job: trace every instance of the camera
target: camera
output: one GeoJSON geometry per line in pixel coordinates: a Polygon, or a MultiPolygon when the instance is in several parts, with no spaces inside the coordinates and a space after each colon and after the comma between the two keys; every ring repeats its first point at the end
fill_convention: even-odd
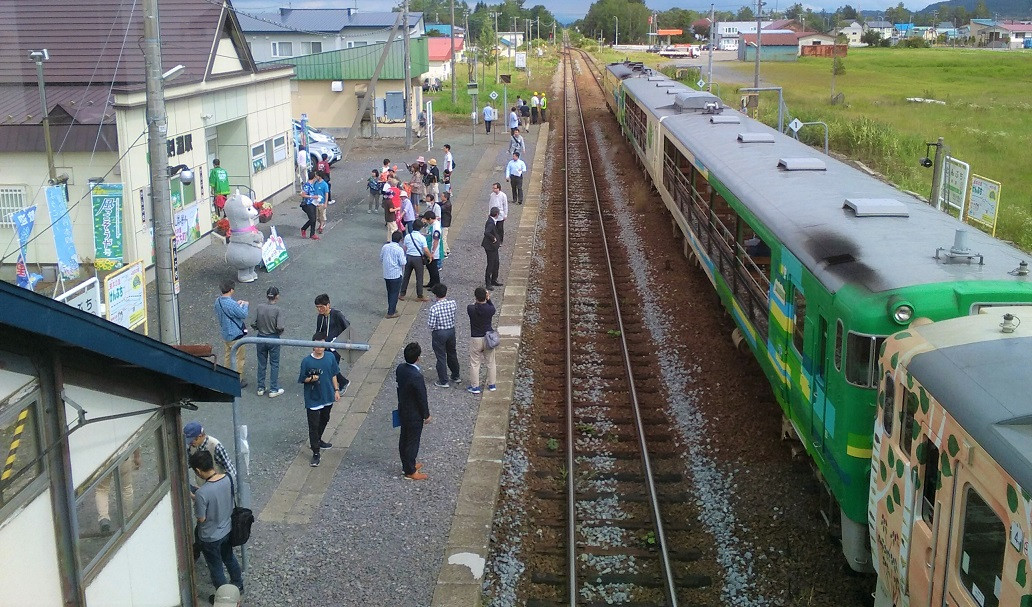
{"type": "Polygon", "coordinates": [[[308,369],[306,373],[306,377],[314,377],[318,378],[321,374],[321,370],[317,369],[308,369]]]}

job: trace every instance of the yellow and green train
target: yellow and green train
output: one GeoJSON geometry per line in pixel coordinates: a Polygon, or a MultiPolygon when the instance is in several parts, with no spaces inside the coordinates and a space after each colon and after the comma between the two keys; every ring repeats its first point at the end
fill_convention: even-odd
{"type": "Polygon", "coordinates": [[[876,403],[878,354],[885,339],[919,317],[934,321],[974,314],[988,307],[1032,302],[1032,287],[1023,252],[964,224],[908,194],[723,105],[716,96],[687,87],[639,64],[618,62],[601,71],[608,102],[642,166],[648,172],[684,242],[684,252],[703,269],[738,327],[733,337],[753,353],[769,380],[786,420],[785,429],[799,437],[841,513],[829,512],[829,521],[841,526],[842,547],[850,566],[859,572],[872,570],[868,528],[868,493],[876,403]]]}

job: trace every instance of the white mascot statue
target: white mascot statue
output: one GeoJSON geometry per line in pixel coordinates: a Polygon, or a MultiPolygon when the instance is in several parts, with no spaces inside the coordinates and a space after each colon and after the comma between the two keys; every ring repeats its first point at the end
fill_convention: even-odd
{"type": "Polygon", "coordinates": [[[226,201],[224,212],[230,223],[230,233],[231,237],[226,250],[226,261],[232,267],[237,268],[238,276],[237,281],[243,283],[253,282],[258,278],[255,267],[262,262],[262,246],[264,238],[256,226],[258,219],[258,211],[254,208],[252,200],[238,191],[226,201]]]}

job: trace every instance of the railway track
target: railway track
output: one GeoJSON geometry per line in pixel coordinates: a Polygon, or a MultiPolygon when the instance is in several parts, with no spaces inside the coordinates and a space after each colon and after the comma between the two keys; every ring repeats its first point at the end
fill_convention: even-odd
{"type": "Polygon", "coordinates": [[[636,286],[616,248],[607,246],[603,228],[608,222],[596,179],[597,170],[576,84],[575,55],[568,50],[563,59],[563,117],[561,133],[565,178],[563,203],[550,205],[550,223],[563,229],[553,231],[547,247],[560,253],[552,258],[564,267],[562,282],[551,283],[546,296],[556,302],[544,309],[543,324],[553,327],[555,348],[544,361],[549,384],[558,388],[537,401],[550,408],[538,417],[545,431],[533,499],[538,531],[528,548],[537,556],[523,584],[528,605],[653,605],[706,604],[711,579],[692,573],[693,563],[705,552],[706,540],[695,527],[688,480],[682,477],[683,466],[664,411],[664,396],[652,354],[656,349],[632,301],[636,286]]]}

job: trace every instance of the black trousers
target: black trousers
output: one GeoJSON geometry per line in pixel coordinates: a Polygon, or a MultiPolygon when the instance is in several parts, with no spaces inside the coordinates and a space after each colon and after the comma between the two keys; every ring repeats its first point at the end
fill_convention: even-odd
{"type": "Polygon", "coordinates": [[[404,475],[410,475],[416,472],[415,466],[420,444],[421,435],[423,428],[423,420],[416,422],[412,422],[402,421],[399,439],[399,453],[404,475]]]}
{"type": "Polygon", "coordinates": [[[485,121],[486,129],[486,133],[490,133],[491,131],[492,120],[487,120],[485,121]]]}
{"type": "Polygon", "coordinates": [[[416,287],[417,297],[423,297],[423,282],[424,256],[410,256],[406,255],[406,263],[400,295],[405,296],[407,292],[407,288],[413,271],[415,271],[416,277],[416,287]]]}
{"type": "Polygon", "coordinates": [[[317,209],[316,205],[304,203],[301,207],[309,220],[300,228],[302,233],[309,228],[310,236],[315,234],[317,222],[317,209]]]}
{"type": "Polygon", "coordinates": [[[496,232],[498,239],[499,245],[503,244],[504,236],[504,219],[496,222],[496,232]]]}
{"type": "Polygon", "coordinates": [[[485,248],[487,259],[487,265],[485,273],[485,286],[489,287],[498,282],[499,264],[499,251],[496,249],[491,249],[485,248]]]}
{"type": "Polygon", "coordinates": [[[438,261],[434,259],[430,264],[426,266],[427,271],[429,275],[428,283],[428,289],[440,283],[440,269],[438,265],[438,261]]]}
{"type": "Polygon", "coordinates": [[[320,443],[322,439],[322,435],[329,421],[332,405],[328,405],[320,409],[316,410],[306,409],[309,435],[310,448],[315,456],[320,453],[320,443]]]}
{"type": "Polygon", "coordinates": [[[340,363],[341,359],[341,354],[335,350],[331,350],[331,352],[335,358],[335,359],[338,364],[338,367],[342,370],[336,376],[340,390],[343,391],[344,385],[350,382],[343,373],[343,367],[340,363]]]}
{"type": "Polygon", "coordinates": [[[539,109],[536,107],[531,107],[531,118],[532,124],[536,124],[538,123],[539,113],[539,109]]]}
{"type": "Polygon", "coordinates": [[[524,202],[522,176],[516,176],[510,176],[510,180],[512,192],[512,199],[515,204],[521,204],[524,202]]]}
{"type": "Polygon", "coordinates": [[[450,380],[447,372],[451,372],[452,381],[459,382],[460,371],[457,353],[455,327],[448,329],[440,329],[431,331],[432,341],[432,347],[435,354],[438,379],[439,383],[446,383],[450,380]]]}

